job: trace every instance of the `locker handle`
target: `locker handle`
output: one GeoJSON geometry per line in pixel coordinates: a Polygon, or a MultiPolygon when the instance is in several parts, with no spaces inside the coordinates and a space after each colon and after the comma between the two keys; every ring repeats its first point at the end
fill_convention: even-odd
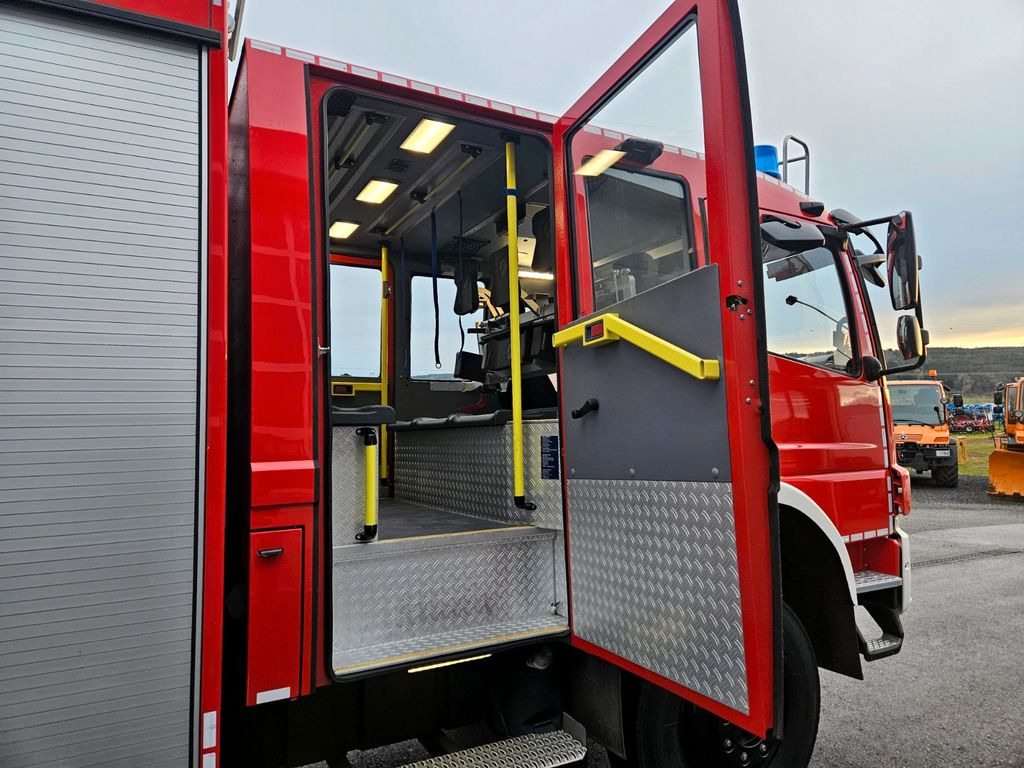
{"type": "Polygon", "coordinates": [[[262,558],[266,558],[275,557],[284,553],[284,547],[276,547],[272,548],[262,549],[257,551],[257,555],[262,558]]]}

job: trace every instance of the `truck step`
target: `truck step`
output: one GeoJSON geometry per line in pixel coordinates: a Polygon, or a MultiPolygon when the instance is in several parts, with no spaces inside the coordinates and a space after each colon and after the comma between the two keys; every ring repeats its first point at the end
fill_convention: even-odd
{"type": "Polygon", "coordinates": [[[556,610],[556,588],[552,567],[555,547],[559,545],[555,531],[525,526],[379,541],[371,544],[335,547],[333,579],[333,666],[336,677],[344,677],[389,667],[416,666],[435,658],[468,655],[472,650],[567,633],[568,620],[556,610]]]}
{"type": "Polygon", "coordinates": [[[581,762],[586,754],[586,747],[564,731],[555,731],[550,733],[524,735],[408,764],[407,768],[554,768],[581,762]]]}
{"type": "Polygon", "coordinates": [[[854,573],[855,588],[858,595],[895,587],[902,586],[902,579],[901,577],[869,570],[854,573]]]}
{"type": "Polygon", "coordinates": [[[866,661],[873,661],[894,655],[901,650],[904,632],[898,611],[893,608],[870,603],[864,606],[868,612],[882,630],[881,636],[870,640],[866,639],[858,627],[858,643],[860,651],[866,661]]]}

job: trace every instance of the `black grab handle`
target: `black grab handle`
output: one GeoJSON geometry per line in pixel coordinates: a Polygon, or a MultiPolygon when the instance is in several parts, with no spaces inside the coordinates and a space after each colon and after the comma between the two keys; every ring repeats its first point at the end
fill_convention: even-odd
{"type": "Polygon", "coordinates": [[[599,409],[599,404],[598,400],[594,398],[589,398],[579,409],[571,410],[571,415],[573,419],[579,419],[592,412],[597,412],[599,409]]]}

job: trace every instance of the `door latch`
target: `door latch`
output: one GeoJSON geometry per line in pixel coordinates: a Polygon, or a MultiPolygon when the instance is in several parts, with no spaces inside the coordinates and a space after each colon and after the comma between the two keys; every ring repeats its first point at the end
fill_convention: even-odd
{"type": "Polygon", "coordinates": [[[592,412],[597,412],[599,409],[599,401],[594,398],[590,398],[578,409],[571,410],[571,417],[574,419],[580,419],[592,412]]]}
{"type": "Polygon", "coordinates": [[[318,353],[320,357],[325,356],[329,354],[330,350],[330,346],[320,346],[318,343],[318,353]]]}

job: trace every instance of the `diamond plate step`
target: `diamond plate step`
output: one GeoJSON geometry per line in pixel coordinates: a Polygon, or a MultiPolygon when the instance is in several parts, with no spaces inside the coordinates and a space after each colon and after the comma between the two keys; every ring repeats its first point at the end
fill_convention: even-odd
{"type": "Polygon", "coordinates": [[[555,531],[524,526],[519,527],[382,541],[364,545],[335,547],[333,579],[333,669],[339,677],[387,667],[408,665],[438,657],[531,638],[565,633],[568,621],[555,613],[554,556],[560,541],[555,531]]]}
{"type": "Polygon", "coordinates": [[[902,585],[902,578],[898,576],[867,570],[854,573],[854,578],[856,590],[858,595],[890,588],[894,587],[898,587],[902,585]]]}
{"type": "Polygon", "coordinates": [[[469,749],[408,764],[406,768],[554,768],[583,761],[587,749],[564,730],[541,734],[529,734],[469,749]]]}

